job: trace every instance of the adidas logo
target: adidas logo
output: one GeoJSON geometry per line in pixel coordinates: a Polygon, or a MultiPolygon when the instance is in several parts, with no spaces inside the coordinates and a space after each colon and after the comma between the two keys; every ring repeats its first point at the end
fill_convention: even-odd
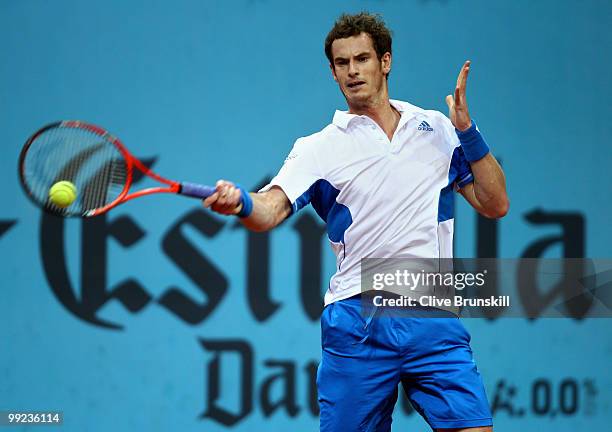
{"type": "Polygon", "coordinates": [[[426,131],[430,132],[434,130],[426,121],[422,121],[418,127],[417,129],[421,131],[426,131]]]}

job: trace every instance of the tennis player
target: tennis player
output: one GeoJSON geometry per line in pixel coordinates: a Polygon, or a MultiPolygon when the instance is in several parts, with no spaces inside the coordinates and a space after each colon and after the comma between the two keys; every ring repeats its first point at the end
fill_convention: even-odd
{"type": "Polygon", "coordinates": [[[315,134],[297,139],[282,168],[269,184],[256,193],[250,193],[228,181],[219,180],[215,193],[204,201],[204,205],[221,214],[239,216],[244,226],[255,231],[270,230],[309,203],[326,223],[329,240],[337,259],[336,273],[332,276],[325,298],[325,307],[322,317],[322,357],[317,378],[321,432],[389,431],[400,382],[412,404],[435,431],[492,431],[492,417],[480,374],[473,360],[469,334],[457,318],[403,318],[370,320],[360,313],[360,259],[367,257],[449,258],[452,254],[454,192],[458,191],[478,213],[490,218],[501,218],[508,210],[504,174],[469,114],[466,98],[466,82],[471,65],[468,60],[461,68],[453,94],[446,97],[450,119],[439,112],[420,108],[406,102],[389,99],[388,84],[392,63],[392,38],[380,16],[361,13],[356,15],[341,15],[324,41],[333,77],[347,101],[349,111],[336,111],[331,124],[315,134]]]}

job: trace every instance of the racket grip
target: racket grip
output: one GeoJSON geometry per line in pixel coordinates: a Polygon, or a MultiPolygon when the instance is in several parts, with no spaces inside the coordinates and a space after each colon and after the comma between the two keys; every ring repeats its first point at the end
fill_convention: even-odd
{"type": "Polygon", "coordinates": [[[198,184],[186,182],[182,182],[179,194],[195,198],[204,199],[208,197],[214,193],[216,189],[210,186],[206,186],[198,184]]]}

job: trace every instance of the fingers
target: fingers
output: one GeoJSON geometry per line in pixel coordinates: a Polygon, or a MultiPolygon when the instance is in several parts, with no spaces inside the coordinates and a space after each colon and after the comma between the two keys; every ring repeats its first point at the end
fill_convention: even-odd
{"type": "Polygon", "coordinates": [[[467,79],[470,71],[471,65],[471,61],[467,60],[469,61],[466,61],[463,68],[464,68],[464,72],[462,84],[462,86],[465,90],[467,83],[467,79]]]}
{"type": "Polygon", "coordinates": [[[467,79],[470,69],[471,61],[467,60],[462,67],[457,80],[455,91],[455,105],[464,105],[466,101],[465,93],[466,94],[467,79]]]}
{"type": "Polygon", "coordinates": [[[467,80],[467,76],[469,72],[471,61],[467,60],[463,65],[458,76],[457,80],[456,87],[463,88],[461,87],[465,88],[467,80]]]}
{"type": "Polygon", "coordinates": [[[223,214],[233,214],[240,201],[240,191],[230,182],[221,180],[217,182],[216,187],[218,196],[216,202],[211,207],[212,210],[223,214]]]}
{"type": "Polygon", "coordinates": [[[204,207],[209,208],[218,213],[229,215],[235,214],[240,210],[241,198],[240,190],[231,182],[223,180],[219,180],[216,185],[216,191],[210,196],[203,201],[204,207]]]}
{"type": "Polygon", "coordinates": [[[210,208],[212,204],[214,204],[215,203],[217,198],[218,198],[218,194],[219,193],[215,192],[207,198],[203,200],[203,206],[206,208],[210,208]]]}

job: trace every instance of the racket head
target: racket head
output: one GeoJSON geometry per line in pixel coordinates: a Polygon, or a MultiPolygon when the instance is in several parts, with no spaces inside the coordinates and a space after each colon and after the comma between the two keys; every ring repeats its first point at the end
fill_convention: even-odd
{"type": "Polygon", "coordinates": [[[19,158],[19,177],[24,190],[32,201],[47,212],[64,217],[90,217],[104,213],[121,202],[128,192],[132,182],[134,158],[118,139],[100,127],[76,120],[67,120],[52,123],[38,130],[26,141],[19,158]],[[64,208],[53,203],[49,198],[51,186],[61,181],[71,182],[76,188],[76,199],[64,208]]]}

